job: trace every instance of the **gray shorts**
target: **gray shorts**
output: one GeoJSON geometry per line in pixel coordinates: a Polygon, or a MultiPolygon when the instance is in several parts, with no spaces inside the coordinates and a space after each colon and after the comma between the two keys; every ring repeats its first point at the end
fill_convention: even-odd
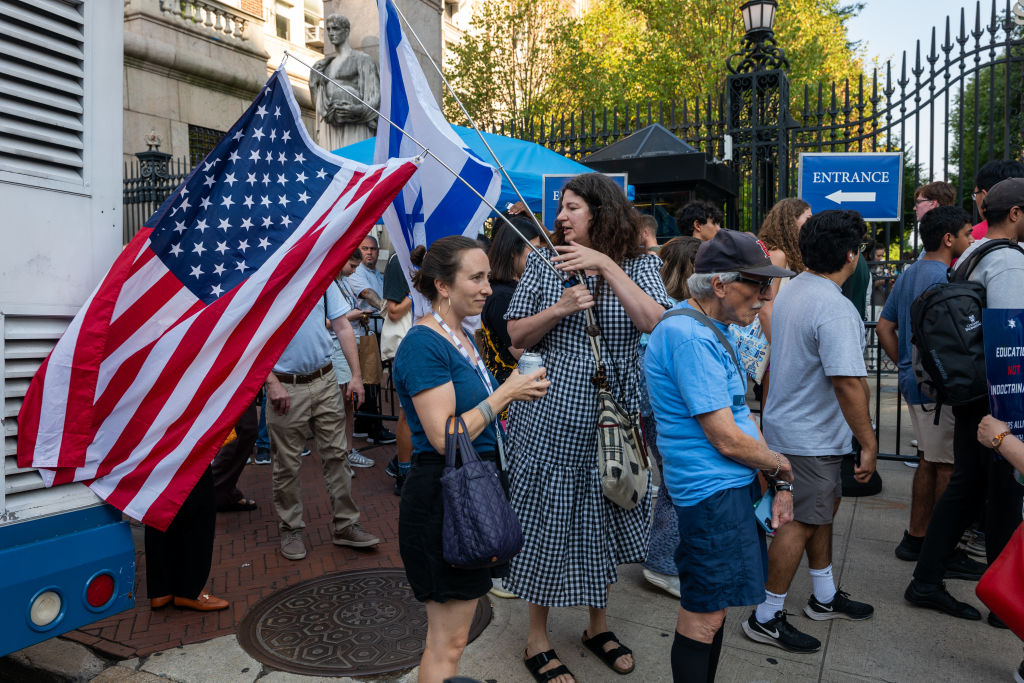
{"type": "Polygon", "coordinates": [[[794,520],[809,525],[826,525],[832,523],[835,503],[842,495],[841,463],[843,459],[843,455],[811,456],[787,455],[794,473],[794,520]]]}

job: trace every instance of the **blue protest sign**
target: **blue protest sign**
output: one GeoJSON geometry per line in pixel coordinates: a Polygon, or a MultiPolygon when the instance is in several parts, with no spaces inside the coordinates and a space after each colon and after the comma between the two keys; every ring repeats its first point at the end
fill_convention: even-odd
{"type": "Polygon", "coordinates": [[[1015,436],[1024,439],[1024,380],[1021,370],[1024,359],[1024,310],[1014,309],[984,309],[983,314],[983,324],[986,372],[989,391],[990,410],[993,416],[1008,423],[1015,436]]]}
{"type": "Polygon", "coordinates": [[[810,205],[813,213],[831,209],[857,210],[866,221],[899,221],[902,209],[903,154],[896,153],[800,153],[798,196],[810,205]]]}
{"type": "MultiPolygon", "coordinates": [[[[580,174],[543,174],[542,179],[542,222],[549,231],[553,231],[555,227],[554,223],[557,213],[562,190],[568,181],[580,174]]],[[[618,184],[627,193],[627,173],[607,173],[606,175],[618,184]]]]}

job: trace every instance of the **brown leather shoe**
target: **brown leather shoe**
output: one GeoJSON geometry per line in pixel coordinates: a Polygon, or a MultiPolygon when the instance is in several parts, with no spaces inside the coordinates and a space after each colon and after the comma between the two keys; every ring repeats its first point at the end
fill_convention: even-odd
{"type": "Polygon", "coordinates": [[[174,605],[179,608],[190,609],[203,612],[222,610],[230,606],[229,602],[206,593],[203,593],[195,600],[176,596],[173,599],[174,605]]]}
{"type": "Polygon", "coordinates": [[[170,595],[163,596],[152,598],[150,600],[151,609],[161,609],[165,607],[171,603],[173,597],[174,596],[170,595]]]}

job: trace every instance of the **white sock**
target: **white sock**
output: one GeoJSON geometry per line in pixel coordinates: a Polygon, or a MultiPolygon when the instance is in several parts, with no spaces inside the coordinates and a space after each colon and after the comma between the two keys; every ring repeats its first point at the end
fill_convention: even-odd
{"type": "Polygon", "coordinates": [[[821,604],[830,604],[834,598],[836,593],[836,589],[833,578],[832,566],[831,564],[825,568],[816,570],[812,569],[809,570],[812,582],[814,596],[821,604]]]}
{"type": "Polygon", "coordinates": [[[783,610],[785,599],[787,594],[775,594],[766,590],[766,600],[756,607],[756,618],[759,623],[763,624],[775,618],[776,613],[783,610]]]}

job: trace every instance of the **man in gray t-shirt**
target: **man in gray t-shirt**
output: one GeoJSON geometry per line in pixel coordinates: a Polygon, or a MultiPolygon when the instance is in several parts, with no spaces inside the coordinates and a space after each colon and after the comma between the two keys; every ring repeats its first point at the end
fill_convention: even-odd
{"type": "Polygon", "coordinates": [[[841,287],[857,267],[866,226],[859,213],[851,211],[825,211],[811,217],[800,231],[799,244],[806,270],[781,289],[774,302],[771,321],[772,341],[769,390],[764,402],[762,429],[769,448],[787,455],[794,472],[794,521],[778,529],[769,550],[769,571],[765,600],[742,626],[751,639],[787,649],[788,633],[796,630],[781,618],[790,584],[806,549],[814,591],[803,611],[816,621],[837,618],[857,620],[871,618],[874,609],[836,589],[832,574],[832,522],[842,494],[841,467],[843,456],[852,452],[852,437],[856,437],[863,450],[854,474],[857,481],[867,482],[874,472],[878,445],[870,422],[869,397],[863,353],[865,336],[864,324],[852,303],[842,295],[841,287]]]}

